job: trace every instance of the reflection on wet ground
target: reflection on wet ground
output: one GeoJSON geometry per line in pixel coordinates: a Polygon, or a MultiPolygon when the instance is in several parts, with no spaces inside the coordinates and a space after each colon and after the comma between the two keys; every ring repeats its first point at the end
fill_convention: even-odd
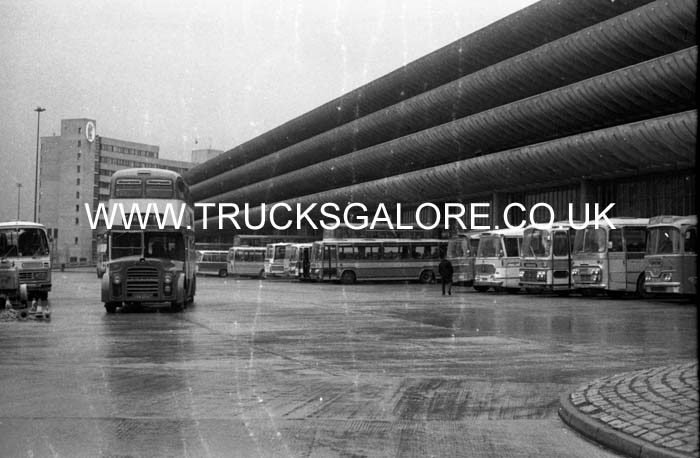
{"type": "Polygon", "coordinates": [[[556,418],[558,395],[588,380],[618,372],[696,359],[696,307],[680,301],[538,296],[479,293],[456,287],[453,296],[441,297],[438,285],[398,284],[363,284],[350,286],[210,278],[200,278],[195,306],[182,313],[128,310],[108,316],[99,302],[99,283],[86,274],[64,274],[51,296],[53,315],[51,323],[0,323],[0,406],[0,456],[609,456],[613,455],[576,436],[556,418]]]}

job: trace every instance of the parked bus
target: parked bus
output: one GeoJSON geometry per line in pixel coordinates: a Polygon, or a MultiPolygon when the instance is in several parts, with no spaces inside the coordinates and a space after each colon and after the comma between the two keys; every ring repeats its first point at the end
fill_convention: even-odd
{"type": "Polygon", "coordinates": [[[258,277],[265,278],[265,268],[264,270],[266,247],[238,246],[234,246],[229,249],[228,254],[228,271],[229,275],[258,277]]]}
{"type": "Polygon", "coordinates": [[[49,238],[45,227],[39,223],[20,221],[0,222],[0,261],[16,266],[18,270],[19,283],[26,285],[28,300],[36,299],[46,300],[52,287],[50,249],[49,238]]]}
{"type": "Polygon", "coordinates": [[[552,291],[560,295],[566,295],[571,291],[573,284],[571,274],[572,252],[575,231],[568,222],[558,222],[547,228],[539,228],[531,226],[524,229],[521,250],[521,263],[519,271],[519,285],[529,292],[552,291]]]}
{"type": "Polygon", "coordinates": [[[603,290],[612,296],[619,296],[627,292],[635,292],[640,296],[644,294],[644,283],[646,236],[646,230],[649,218],[638,218],[618,217],[609,219],[615,229],[610,228],[605,222],[600,222],[597,230],[592,223],[584,229],[576,230],[572,259],[572,270],[573,286],[586,294],[603,290]]]}
{"type": "Polygon", "coordinates": [[[431,282],[436,278],[441,255],[446,251],[446,241],[438,239],[329,239],[313,243],[311,252],[310,277],[314,280],[338,280],[345,285],[365,280],[417,280],[423,283],[431,282]]]}
{"type": "Polygon", "coordinates": [[[228,274],[228,251],[214,250],[197,250],[197,268],[196,273],[204,275],[216,275],[220,277],[226,277],[228,274]]]}
{"type": "Polygon", "coordinates": [[[695,295],[697,290],[697,215],[688,216],[658,216],[650,219],[647,230],[645,285],[644,285],[646,293],[655,293],[689,295],[695,295]]]}
{"type": "Polygon", "coordinates": [[[266,277],[271,276],[283,277],[289,275],[289,271],[291,250],[292,243],[282,242],[268,244],[266,247],[266,253],[264,269],[266,277]]]}
{"type": "Polygon", "coordinates": [[[468,232],[464,233],[460,233],[448,240],[446,257],[451,263],[453,267],[453,281],[454,285],[473,286],[475,271],[474,269],[480,234],[480,232],[468,232]]]}
{"type": "Polygon", "coordinates": [[[123,304],[137,304],[168,303],[172,311],[180,310],[195,297],[196,285],[196,253],[194,241],[194,214],[187,185],[177,172],[159,169],[139,168],[116,171],[111,177],[109,206],[111,213],[117,204],[122,204],[127,212],[132,208],[132,204],[138,204],[140,212],[144,215],[148,204],[155,205],[157,212],[160,216],[163,229],[159,228],[156,218],[151,213],[144,230],[136,222],[128,228],[120,221],[107,230],[107,251],[109,260],[106,272],[102,279],[102,299],[107,313],[113,313],[123,304]],[[183,220],[178,223],[164,211],[170,203],[176,216],[183,212],[183,220]]]}
{"type": "Polygon", "coordinates": [[[520,251],[523,235],[523,229],[500,229],[481,233],[475,263],[475,275],[473,286],[478,292],[484,292],[491,288],[499,292],[504,290],[510,293],[517,293],[520,289],[519,281],[520,251]]]}
{"type": "Polygon", "coordinates": [[[312,243],[300,243],[298,244],[292,244],[290,248],[289,276],[302,280],[308,280],[310,277],[310,255],[312,243]]]}

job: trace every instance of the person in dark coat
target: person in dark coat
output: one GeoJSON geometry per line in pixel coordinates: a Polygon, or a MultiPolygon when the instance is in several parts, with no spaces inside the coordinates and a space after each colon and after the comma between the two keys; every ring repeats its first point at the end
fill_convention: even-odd
{"type": "Polygon", "coordinates": [[[442,280],[442,295],[446,295],[445,294],[447,288],[448,295],[451,295],[451,291],[453,272],[453,267],[451,263],[447,258],[443,258],[438,267],[438,270],[442,280]]]}

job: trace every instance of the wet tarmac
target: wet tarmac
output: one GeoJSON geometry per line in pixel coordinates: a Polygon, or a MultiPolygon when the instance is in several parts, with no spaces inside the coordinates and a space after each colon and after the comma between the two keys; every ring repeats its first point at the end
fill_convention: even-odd
{"type": "Polygon", "coordinates": [[[93,272],[54,273],[54,290],[51,294],[52,317],[49,322],[2,322],[0,330],[0,457],[334,457],[430,457],[607,457],[616,455],[586,440],[565,426],[557,415],[559,397],[587,381],[616,373],[697,360],[696,307],[689,302],[675,301],[517,295],[473,292],[470,288],[454,288],[452,296],[440,296],[440,285],[391,283],[350,285],[297,283],[200,277],[195,304],[182,313],[130,310],[107,316],[99,300],[99,283],[93,272]]]}

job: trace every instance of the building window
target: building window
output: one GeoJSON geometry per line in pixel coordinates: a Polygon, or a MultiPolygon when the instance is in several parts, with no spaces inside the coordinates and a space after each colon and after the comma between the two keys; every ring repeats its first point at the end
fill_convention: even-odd
{"type": "Polygon", "coordinates": [[[81,134],[81,129],[83,128],[79,127],[78,128],[78,134],[81,134]]]}
{"type": "Polygon", "coordinates": [[[77,154],[77,158],[78,160],[81,159],[81,152],[78,152],[77,154]]]}
{"type": "Polygon", "coordinates": [[[77,245],[78,245],[78,237],[75,237],[74,240],[74,244],[77,245]]]}
{"type": "Polygon", "coordinates": [[[75,224],[78,225],[79,225],[79,219],[77,216],[75,219],[75,224]]]}
{"type": "Polygon", "coordinates": [[[77,178],[76,181],[76,185],[80,185],[80,178],[77,178]]]}
{"type": "Polygon", "coordinates": [[[78,165],[77,168],[77,173],[80,173],[81,169],[80,165],[78,165]]]}
{"type": "Polygon", "coordinates": [[[78,191],[76,191],[76,199],[79,199],[80,197],[80,192],[78,191]]]}
{"type": "Polygon", "coordinates": [[[76,208],[75,211],[78,212],[79,212],[80,207],[79,204],[76,204],[76,208]]]}
{"type": "Polygon", "coordinates": [[[77,145],[79,148],[81,145],[81,140],[78,140],[77,145]]]}

